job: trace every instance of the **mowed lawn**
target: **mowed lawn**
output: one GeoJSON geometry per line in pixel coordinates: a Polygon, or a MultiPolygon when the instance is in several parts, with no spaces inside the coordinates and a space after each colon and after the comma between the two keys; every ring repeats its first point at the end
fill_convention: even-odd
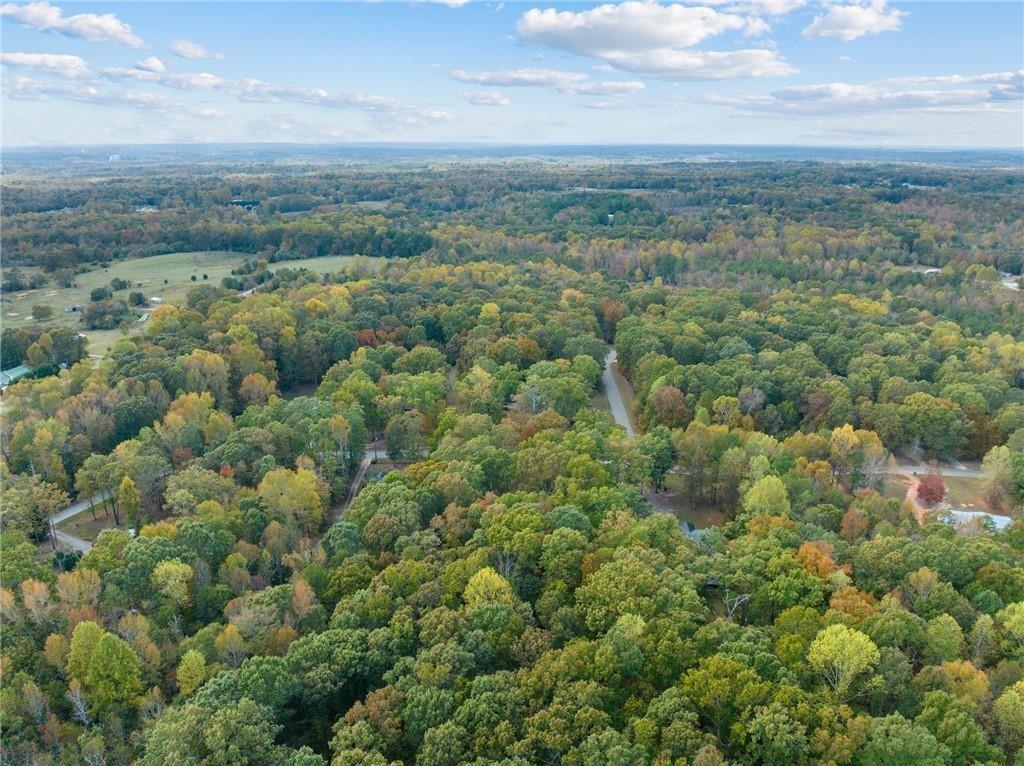
{"type": "Polygon", "coordinates": [[[976,510],[998,513],[1006,513],[1005,509],[991,508],[985,497],[986,480],[980,478],[953,476],[942,476],[947,490],[946,500],[955,506],[970,508],[976,510]]]}
{"type": "MultiPolygon", "coordinates": [[[[1000,514],[1008,513],[1007,509],[991,507],[985,496],[986,479],[982,478],[943,475],[942,479],[946,487],[946,494],[945,499],[951,506],[1000,514]]],[[[901,501],[905,499],[909,481],[908,477],[900,475],[889,475],[886,480],[882,492],[886,497],[892,497],[901,501]]]]}
{"type": "Polygon", "coordinates": [[[75,287],[63,288],[50,284],[38,289],[4,295],[3,318],[5,326],[16,327],[35,323],[30,314],[34,304],[47,304],[53,307],[55,314],[47,323],[55,322],[71,326],[79,326],[79,314],[64,312],[66,307],[76,304],[84,306],[90,302],[90,293],[95,288],[109,285],[112,279],[117,278],[132,282],[132,288],[116,292],[115,297],[126,299],[131,290],[141,290],[148,297],[158,297],[170,303],[183,299],[189,287],[203,282],[203,274],[207,276],[206,282],[219,285],[221,279],[244,261],[246,254],[226,252],[207,251],[188,253],[175,253],[115,262],[104,268],[99,268],[77,275],[75,287]]]}
{"type": "MultiPolygon", "coordinates": [[[[321,274],[338,272],[353,262],[354,256],[333,255],[320,257],[296,260],[280,261],[269,265],[269,270],[275,272],[282,268],[299,269],[307,269],[321,274]]],[[[363,256],[359,256],[360,261],[374,269],[378,269],[388,259],[363,256]]]]}
{"type": "MultiPolygon", "coordinates": [[[[52,305],[54,317],[38,324],[58,324],[77,328],[89,338],[89,354],[102,356],[122,334],[120,330],[89,331],[84,329],[79,321],[81,313],[66,312],[64,308],[77,304],[85,307],[90,301],[90,293],[96,287],[109,286],[111,279],[118,278],[131,282],[132,288],[114,293],[115,297],[127,300],[129,291],[140,290],[149,298],[157,297],[165,304],[179,304],[184,300],[190,288],[204,283],[220,286],[223,278],[246,260],[255,257],[251,254],[222,251],[200,251],[166,254],[115,262],[104,268],[99,268],[77,275],[75,287],[63,288],[50,284],[38,289],[3,295],[2,323],[5,328],[37,324],[31,315],[32,306],[38,304],[52,305]]],[[[338,271],[353,261],[352,256],[329,256],[304,260],[282,261],[270,265],[272,271],[284,268],[304,268],[321,273],[338,271]]],[[[371,262],[383,259],[363,259],[371,262]]],[[[34,270],[25,268],[27,274],[34,270]]]]}

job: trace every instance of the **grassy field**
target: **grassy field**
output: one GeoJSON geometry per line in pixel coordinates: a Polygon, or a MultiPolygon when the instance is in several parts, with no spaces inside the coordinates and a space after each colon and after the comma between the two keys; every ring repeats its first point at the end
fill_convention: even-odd
{"type": "Polygon", "coordinates": [[[951,476],[942,476],[947,490],[946,500],[955,506],[968,507],[972,509],[1002,514],[1003,510],[990,508],[984,496],[985,480],[978,478],[951,476]]]}
{"type": "MultiPolygon", "coordinates": [[[[282,268],[290,268],[295,269],[304,268],[319,273],[326,273],[337,272],[352,262],[354,257],[337,255],[298,260],[277,262],[269,265],[270,270],[275,272],[282,268]]],[[[386,259],[379,258],[363,258],[362,261],[381,266],[386,259]]]]}
{"type": "MultiPolygon", "coordinates": [[[[141,290],[149,297],[159,297],[165,302],[173,302],[183,299],[190,287],[203,282],[203,274],[207,276],[207,283],[217,284],[245,259],[245,254],[214,251],[209,252],[175,253],[116,262],[105,268],[98,268],[76,276],[76,286],[68,288],[61,288],[51,284],[39,289],[4,295],[3,319],[5,326],[15,327],[33,323],[31,309],[34,304],[49,304],[55,309],[54,322],[71,326],[78,326],[79,314],[63,311],[67,307],[75,304],[84,305],[89,304],[91,289],[108,285],[115,277],[130,281],[135,289],[141,290]]],[[[129,290],[117,292],[116,297],[126,298],[129,290]]]]}
{"type": "MultiPolygon", "coordinates": [[[[30,315],[34,304],[52,305],[55,316],[44,323],[80,327],[80,313],[64,311],[66,307],[77,304],[83,306],[90,302],[90,292],[95,288],[108,285],[115,277],[132,282],[132,290],[141,290],[149,298],[157,297],[165,304],[176,304],[184,300],[190,288],[203,283],[220,286],[222,278],[253,255],[243,253],[220,251],[202,251],[167,254],[115,262],[106,268],[93,270],[76,276],[76,286],[64,289],[52,284],[39,289],[3,295],[2,323],[5,328],[37,324],[30,315]]],[[[353,260],[351,256],[329,256],[296,261],[283,261],[270,265],[271,272],[283,268],[306,268],[319,273],[338,271],[353,260]]],[[[82,330],[89,340],[89,353],[101,357],[122,334],[119,330],[91,331],[82,330]]],[[[117,292],[114,297],[126,299],[130,289],[117,292]]],[[[28,274],[33,269],[23,269],[28,274]]]]}
{"type": "MultiPolygon", "coordinates": [[[[981,478],[943,475],[942,479],[946,487],[945,501],[954,506],[1000,514],[1006,513],[1006,509],[992,508],[987,501],[984,493],[986,480],[981,478]]],[[[883,496],[890,497],[903,501],[906,497],[909,480],[907,476],[897,475],[891,475],[886,479],[882,492],[883,496]]]]}

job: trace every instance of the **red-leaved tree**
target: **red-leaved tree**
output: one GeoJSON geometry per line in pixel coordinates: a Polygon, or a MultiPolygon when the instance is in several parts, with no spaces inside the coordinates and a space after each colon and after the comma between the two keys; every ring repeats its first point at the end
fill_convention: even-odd
{"type": "Polygon", "coordinates": [[[923,477],[920,481],[917,490],[917,495],[920,500],[926,503],[931,504],[937,503],[943,499],[946,493],[946,488],[941,477],[934,474],[923,477]]]}

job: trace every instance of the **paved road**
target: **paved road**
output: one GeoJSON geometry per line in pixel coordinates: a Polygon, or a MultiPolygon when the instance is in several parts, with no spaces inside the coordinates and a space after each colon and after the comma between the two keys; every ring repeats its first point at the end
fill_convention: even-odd
{"type": "MultiPolygon", "coordinates": [[[[337,521],[355,498],[360,490],[372,462],[384,456],[384,452],[372,444],[367,444],[366,453],[357,470],[344,503],[332,512],[329,522],[337,521]]],[[[89,509],[91,505],[100,502],[102,498],[98,496],[90,499],[79,500],[53,515],[52,519],[54,527],[59,524],[89,509]]],[[[55,536],[57,543],[71,549],[85,553],[91,550],[92,546],[88,541],[71,535],[59,530],[54,529],[55,536]]]]}
{"type": "Polygon", "coordinates": [[[355,474],[346,499],[341,505],[333,509],[328,520],[328,527],[340,519],[343,514],[355,499],[364,481],[370,465],[379,458],[384,457],[385,453],[373,444],[367,444],[365,448],[365,455],[355,474]]]}
{"type": "Polygon", "coordinates": [[[91,543],[85,540],[66,533],[55,528],[60,523],[87,510],[94,504],[100,502],[101,496],[77,501],[52,516],[53,530],[56,542],[71,549],[85,553],[91,550],[91,543]]]}
{"type": "Polygon", "coordinates": [[[604,389],[609,402],[611,413],[615,421],[625,429],[628,436],[634,436],[634,430],[622,394],[613,371],[613,366],[617,359],[617,352],[613,347],[605,357],[605,367],[602,377],[604,389]]]}
{"type": "Polygon", "coordinates": [[[83,553],[87,553],[92,549],[92,545],[86,540],[72,536],[58,530],[54,530],[57,543],[72,549],[83,553]]]}
{"type": "Polygon", "coordinates": [[[80,500],[53,515],[52,520],[55,525],[60,523],[88,509],[92,504],[97,504],[103,499],[98,495],[92,498],[80,500]]]}
{"type": "MultiPolygon", "coordinates": [[[[979,470],[968,468],[958,461],[950,461],[953,465],[951,466],[938,466],[938,470],[942,475],[947,476],[970,478],[986,478],[987,474],[979,470]]],[[[930,473],[934,470],[932,466],[921,464],[897,464],[890,468],[888,472],[892,474],[901,474],[910,475],[917,474],[922,475],[930,473]]]]}

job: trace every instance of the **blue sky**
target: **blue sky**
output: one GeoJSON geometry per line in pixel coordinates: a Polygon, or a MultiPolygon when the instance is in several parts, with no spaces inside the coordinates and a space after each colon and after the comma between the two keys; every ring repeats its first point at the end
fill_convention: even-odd
{"type": "Polygon", "coordinates": [[[267,141],[444,141],[538,143],[696,143],[1006,147],[1024,145],[1024,4],[1017,2],[903,2],[899,0],[808,0],[587,3],[484,2],[183,2],[69,3],[64,2],[2,3],[3,145],[267,141]]]}

